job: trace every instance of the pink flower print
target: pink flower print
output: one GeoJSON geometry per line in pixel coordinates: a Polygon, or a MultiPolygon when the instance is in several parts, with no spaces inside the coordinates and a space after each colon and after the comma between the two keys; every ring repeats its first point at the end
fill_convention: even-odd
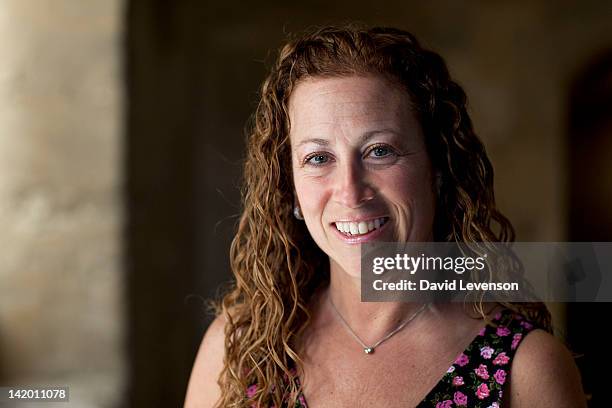
{"type": "Polygon", "coordinates": [[[477,388],[476,392],[476,396],[481,400],[489,396],[489,389],[486,383],[483,383],[477,388]]]}
{"type": "Polygon", "coordinates": [[[468,356],[463,353],[456,359],[455,364],[456,364],[462,367],[466,365],[469,361],[469,360],[468,356]]]}
{"type": "Polygon", "coordinates": [[[533,325],[526,321],[521,321],[521,323],[520,323],[525,329],[529,330],[533,328],[533,325]]]}
{"type": "Polygon", "coordinates": [[[494,320],[498,320],[500,319],[502,315],[501,312],[497,312],[494,317],[494,320]]]}
{"type": "Polygon", "coordinates": [[[505,383],[506,377],[506,373],[503,369],[499,369],[494,373],[494,377],[498,384],[502,385],[505,383]]]}
{"type": "Polygon", "coordinates": [[[455,371],[455,367],[453,364],[452,367],[451,365],[447,371],[447,373],[451,373],[455,371]]]}
{"type": "Polygon", "coordinates": [[[505,352],[501,352],[503,353],[498,354],[493,361],[493,364],[496,365],[503,365],[508,363],[509,359],[505,352]]]}
{"type": "Polygon", "coordinates": [[[452,384],[455,386],[459,386],[464,385],[464,381],[462,376],[455,376],[453,379],[452,384]]]}
{"type": "Polygon", "coordinates": [[[299,399],[300,404],[304,407],[308,406],[307,405],[303,395],[300,395],[298,399],[299,399]]]}
{"type": "Polygon", "coordinates": [[[487,366],[483,364],[480,364],[478,368],[474,369],[475,372],[477,376],[483,379],[489,379],[489,375],[487,370],[487,366]]]}
{"type": "Polygon", "coordinates": [[[503,393],[503,392],[501,389],[499,392],[499,399],[502,399],[503,393]]]}
{"type": "Polygon", "coordinates": [[[486,331],[486,327],[483,327],[479,332],[478,336],[484,336],[486,331]]]}
{"type": "Polygon", "coordinates": [[[509,335],[511,333],[509,329],[507,327],[503,326],[498,326],[496,332],[497,335],[501,337],[509,335]]]}
{"type": "Polygon", "coordinates": [[[488,346],[484,346],[486,347],[482,347],[480,351],[481,351],[481,356],[486,359],[490,359],[494,351],[495,350],[488,346]]]}
{"type": "Polygon", "coordinates": [[[489,407],[486,408],[500,408],[499,404],[497,402],[493,402],[489,407]]]}
{"type": "Polygon", "coordinates": [[[250,398],[254,396],[257,390],[257,386],[255,383],[247,388],[247,397],[250,398]]]}
{"type": "Polygon", "coordinates": [[[452,408],[452,401],[450,400],[445,400],[441,402],[439,402],[436,404],[436,408],[452,408]]]}
{"type": "Polygon", "coordinates": [[[454,401],[457,406],[466,406],[467,404],[467,396],[461,392],[460,391],[456,391],[454,394],[454,401]]]}
{"type": "Polygon", "coordinates": [[[517,348],[519,342],[521,341],[522,337],[522,333],[518,333],[514,334],[511,346],[511,349],[514,350],[517,348]]]}

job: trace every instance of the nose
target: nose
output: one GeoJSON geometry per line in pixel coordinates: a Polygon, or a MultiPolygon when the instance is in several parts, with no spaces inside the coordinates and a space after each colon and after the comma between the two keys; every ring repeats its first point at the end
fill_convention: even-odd
{"type": "Polygon", "coordinates": [[[344,206],[350,208],[358,208],[368,201],[374,198],[375,194],[375,190],[368,177],[367,171],[363,166],[359,160],[348,160],[338,167],[336,177],[334,181],[335,185],[334,191],[335,201],[344,206]]]}

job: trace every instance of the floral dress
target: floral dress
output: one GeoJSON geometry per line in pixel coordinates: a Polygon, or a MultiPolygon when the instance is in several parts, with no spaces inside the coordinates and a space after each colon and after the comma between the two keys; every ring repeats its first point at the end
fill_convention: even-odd
{"type": "MultiPolygon", "coordinates": [[[[419,404],[416,408],[427,408],[431,407],[440,408],[468,407],[481,408],[501,408],[504,386],[509,381],[511,362],[521,341],[527,333],[534,329],[534,325],[522,316],[506,308],[494,316],[493,320],[498,326],[490,325],[484,327],[464,351],[459,355],[443,377],[419,404]]],[[[293,408],[308,408],[304,395],[300,394],[297,402],[293,408]]],[[[249,397],[255,393],[257,386],[252,384],[246,392],[249,397]]],[[[295,381],[299,383],[299,378],[295,375],[295,381]]]]}
{"type": "Polygon", "coordinates": [[[488,325],[482,329],[478,335],[448,369],[443,377],[418,406],[418,408],[432,407],[439,408],[462,407],[489,408],[499,408],[502,403],[504,385],[509,379],[511,363],[518,346],[525,335],[533,329],[534,325],[521,315],[507,309],[496,314],[493,320],[498,326],[488,325]]]}

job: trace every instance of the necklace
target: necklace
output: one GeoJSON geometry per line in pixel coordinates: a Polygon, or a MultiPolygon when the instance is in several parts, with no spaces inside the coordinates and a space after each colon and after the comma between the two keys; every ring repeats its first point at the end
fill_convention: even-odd
{"type": "Polygon", "coordinates": [[[362,341],[349,325],[339,312],[331,299],[331,295],[327,297],[335,313],[348,331],[362,346],[365,354],[368,355],[372,354],[378,346],[398,332],[421,313],[425,308],[429,304],[427,303],[423,304],[420,308],[407,319],[404,321],[396,328],[390,332],[377,342],[374,344],[369,346],[362,341]]]}

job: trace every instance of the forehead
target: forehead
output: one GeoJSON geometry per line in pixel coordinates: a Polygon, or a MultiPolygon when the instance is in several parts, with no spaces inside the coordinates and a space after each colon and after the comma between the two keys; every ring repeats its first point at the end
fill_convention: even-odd
{"type": "Polygon", "coordinates": [[[401,86],[381,77],[372,76],[364,77],[355,76],[336,78],[317,78],[309,79],[299,83],[293,91],[289,101],[289,113],[292,138],[310,136],[315,132],[327,133],[336,130],[358,129],[366,131],[381,127],[394,128],[399,131],[414,127],[415,121],[408,93],[401,86]]]}

